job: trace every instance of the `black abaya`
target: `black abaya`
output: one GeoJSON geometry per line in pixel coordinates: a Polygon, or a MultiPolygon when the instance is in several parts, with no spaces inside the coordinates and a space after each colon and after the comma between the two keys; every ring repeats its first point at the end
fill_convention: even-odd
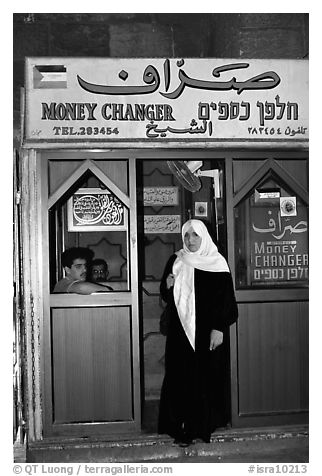
{"type": "Polygon", "coordinates": [[[230,325],[236,321],[238,314],[231,276],[229,272],[208,272],[195,269],[195,306],[196,322],[195,349],[194,351],[182,327],[173,299],[173,288],[166,289],[166,278],[172,271],[172,267],[177,255],[173,255],[167,263],[161,283],[160,289],[162,298],[168,303],[172,310],[165,350],[165,375],[161,392],[158,431],[169,435],[180,440],[184,434],[192,438],[199,438],[209,442],[211,433],[227,419],[227,386],[225,380],[227,374],[225,354],[226,347],[224,342],[213,351],[209,351],[210,335],[212,329],[220,330],[226,334],[230,325]]]}

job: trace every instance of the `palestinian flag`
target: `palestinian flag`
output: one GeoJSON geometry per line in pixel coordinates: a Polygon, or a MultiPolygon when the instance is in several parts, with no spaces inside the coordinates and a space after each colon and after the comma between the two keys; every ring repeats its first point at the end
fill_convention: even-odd
{"type": "Polygon", "coordinates": [[[62,65],[35,65],[33,73],[33,81],[34,89],[56,89],[67,88],[67,70],[66,66],[62,65]]]}

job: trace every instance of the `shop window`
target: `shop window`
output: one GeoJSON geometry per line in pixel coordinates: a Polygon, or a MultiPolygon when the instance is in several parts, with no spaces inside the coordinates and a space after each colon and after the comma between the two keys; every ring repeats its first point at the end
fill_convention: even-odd
{"type": "Polygon", "coordinates": [[[103,265],[104,274],[100,266],[94,268],[101,271],[97,273],[91,271],[91,263],[87,267],[87,280],[92,281],[96,280],[111,287],[114,291],[129,290],[128,247],[129,212],[126,206],[92,173],[87,173],[78,180],[55,204],[49,211],[50,287],[51,293],[56,282],[64,277],[61,261],[61,253],[68,248],[77,247],[83,247],[91,250],[92,259],[104,260],[107,265],[107,272],[103,265]]]}
{"type": "Polygon", "coordinates": [[[271,173],[243,198],[234,209],[235,233],[235,263],[236,289],[246,288],[307,286],[308,282],[308,209],[303,200],[290,189],[276,176],[271,173]]]}

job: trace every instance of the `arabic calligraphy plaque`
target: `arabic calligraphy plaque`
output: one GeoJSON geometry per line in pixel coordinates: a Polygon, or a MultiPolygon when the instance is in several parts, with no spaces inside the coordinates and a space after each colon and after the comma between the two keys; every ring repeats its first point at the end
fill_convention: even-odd
{"type": "Polygon", "coordinates": [[[144,233],[148,234],[149,233],[153,234],[166,233],[181,233],[181,215],[144,215],[144,233]]]}
{"type": "Polygon", "coordinates": [[[126,230],[126,223],[127,211],[123,204],[113,195],[108,190],[104,190],[93,188],[84,188],[77,191],[68,201],[68,231],[101,231],[106,230],[115,231],[126,230]]]}
{"type": "Polygon", "coordinates": [[[157,187],[144,187],[143,193],[144,197],[143,196],[144,202],[144,206],[173,206],[178,205],[178,187],[171,187],[159,186],[157,187]]]}

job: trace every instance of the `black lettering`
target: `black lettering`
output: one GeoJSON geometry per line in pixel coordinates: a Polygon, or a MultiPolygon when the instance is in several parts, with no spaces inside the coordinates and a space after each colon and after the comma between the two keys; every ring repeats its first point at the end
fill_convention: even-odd
{"type": "Polygon", "coordinates": [[[163,119],[163,105],[161,104],[156,104],[155,107],[155,120],[158,121],[162,121],[163,119]]]}
{"type": "Polygon", "coordinates": [[[76,120],[76,103],[66,103],[65,110],[65,119],[68,120],[73,119],[71,120],[76,120]]]}
{"type": "Polygon", "coordinates": [[[142,120],[142,122],[145,118],[145,105],[143,104],[135,104],[134,108],[135,112],[135,120],[142,120]]]}
{"type": "Polygon", "coordinates": [[[131,104],[127,104],[125,113],[124,118],[124,120],[128,120],[133,121],[135,120],[133,113],[132,107],[131,104]]]}
{"type": "Polygon", "coordinates": [[[164,120],[166,121],[170,121],[168,120],[174,121],[175,119],[172,115],[172,111],[173,111],[171,106],[166,104],[164,106],[164,120]]]}
{"type": "Polygon", "coordinates": [[[96,103],[90,104],[92,103],[85,103],[85,105],[88,111],[88,120],[96,120],[96,119],[93,114],[95,109],[96,109],[97,105],[96,103]]]}
{"type": "Polygon", "coordinates": [[[65,120],[66,116],[66,108],[64,104],[60,103],[59,103],[56,108],[56,115],[59,120],[65,120]]]}
{"type": "Polygon", "coordinates": [[[123,104],[112,104],[112,119],[115,120],[124,120],[123,115],[123,104]]]}
{"type": "Polygon", "coordinates": [[[56,103],[50,103],[50,105],[49,107],[47,103],[42,103],[42,115],[41,119],[44,120],[48,119],[51,120],[57,120],[57,118],[55,115],[55,111],[56,103]]]}
{"type": "Polygon", "coordinates": [[[148,119],[151,120],[155,120],[154,110],[154,106],[150,104],[146,106],[146,114],[148,119]]]}
{"type": "Polygon", "coordinates": [[[109,108],[111,108],[111,104],[109,103],[107,103],[103,105],[101,109],[101,112],[103,119],[108,120],[112,119],[111,118],[111,114],[107,115],[106,109],[109,108]]]}

